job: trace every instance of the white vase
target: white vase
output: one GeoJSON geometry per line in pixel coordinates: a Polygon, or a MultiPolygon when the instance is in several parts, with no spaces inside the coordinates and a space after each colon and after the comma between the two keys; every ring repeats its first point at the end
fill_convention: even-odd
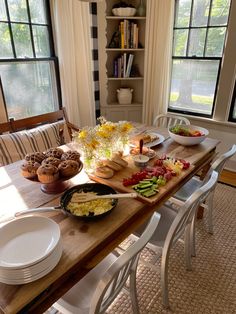
{"type": "Polygon", "coordinates": [[[145,16],[146,14],[146,8],[144,0],[140,0],[140,3],[137,9],[137,13],[136,11],[137,16],[145,16]]]}
{"type": "Polygon", "coordinates": [[[133,89],[127,88],[119,88],[121,89],[117,89],[117,95],[119,104],[123,105],[126,104],[131,104],[132,100],[132,95],[133,89]]]}

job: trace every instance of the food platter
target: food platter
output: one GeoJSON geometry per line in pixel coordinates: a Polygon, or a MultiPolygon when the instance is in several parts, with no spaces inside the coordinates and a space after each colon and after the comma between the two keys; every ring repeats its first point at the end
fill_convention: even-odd
{"type": "Polygon", "coordinates": [[[149,148],[150,148],[162,143],[165,139],[162,135],[155,132],[145,132],[143,133],[142,133],[134,135],[134,137],[130,139],[130,147],[138,147],[139,145],[140,140],[143,139],[143,146],[149,148]]]}
{"type": "Polygon", "coordinates": [[[162,143],[165,139],[164,136],[161,135],[157,133],[153,132],[149,132],[150,135],[156,138],[157,139],[155,139],[152,141],[144,144],[145,147],[152,147],[157,146],[157,145],[162,143]]]}
{"type": "MultiPolygon", "coordinates": [[[[153,159],[156,155],[156,154],[155,150],[154,150],[150,148],[144,147],[142,151],[142,154],[147,156],[150,158],[148,159],[153,159]]],[[[130,154],[133,156],[140,154],[140,150],[139,147],[135,147],[130,150],[130,154]]]]}

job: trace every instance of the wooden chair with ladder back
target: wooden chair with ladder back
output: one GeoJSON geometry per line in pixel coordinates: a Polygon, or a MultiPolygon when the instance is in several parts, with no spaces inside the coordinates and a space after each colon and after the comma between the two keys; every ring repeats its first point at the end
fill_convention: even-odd
{"type": "Polygon", "coordinates": [[[0,164],[5,165],[24,158],[27,153],[38,151],[43,152],[50,148],[59,146],[71,141],[73,131],[79,131],[79,128],[73,124],[69,122],[65,107],[61,109],[53,112],[16,120],[14,119],[9,119],[9,121],[0,124],[0,164]]]}

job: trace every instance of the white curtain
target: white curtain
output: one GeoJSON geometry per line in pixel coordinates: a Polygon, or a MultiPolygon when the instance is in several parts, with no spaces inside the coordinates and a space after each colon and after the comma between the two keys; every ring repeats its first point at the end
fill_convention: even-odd
{"type": "Polygon", "coordinates": [[[144,95],[143,118],[143,122],[151,125],[156,115],[167,112],[170,83],[170,76],[173,33],[174,9],[174,0],[147,0],[147,14],[148,18],[146,24],[145,60],[144,85],[144,95]]]}
{"type": "Polygon", "coordinates": [[[54,34],[55,44],[59,61],[59,65],[62,93],[62,102],[67,111],[68,115],[70,121],[80,127],[89,125],[91,126],[95,125],[95,107],[92,72],[92,55],[90,34],[91,18],[89,11],[89,3],[85,3],[73,0],[50,0],[51,6],[54,34]]]}

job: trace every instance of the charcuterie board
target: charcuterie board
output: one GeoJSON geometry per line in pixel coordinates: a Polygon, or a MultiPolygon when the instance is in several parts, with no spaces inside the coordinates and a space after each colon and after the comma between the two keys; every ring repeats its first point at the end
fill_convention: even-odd
{"type": "MultiPolygon", "coordinates": [[[[102,183],[107,185],[113,188],[118,191],[126,193],[134,191],[132,185],[128,186],[123,186],[123,179],[131,176],[135,173],[141,170],[139,167],[135,166],[131,156],[125,158],[128,163],[128,166],[119,171],[115,172],[114,177],[107,179],[98,177],[93,174],[89,174],[90,179],[96,182],[102,183]]],[[[176,190],[176,186],[182,182],[186,176],[188,176],[194,170],[194,166],[190,165],[188,169],[182,171],[177,175],[172,177],[165,185],[158,188],[159,192],[155,195],[150,197],[144,197],[138,194],[138,198],[150,204],[154,204],[158,202],[164,195],[172,190],[176,190]]],[[[154,163],[152,162],[149,164],[151,165],[154,163]]]]}

